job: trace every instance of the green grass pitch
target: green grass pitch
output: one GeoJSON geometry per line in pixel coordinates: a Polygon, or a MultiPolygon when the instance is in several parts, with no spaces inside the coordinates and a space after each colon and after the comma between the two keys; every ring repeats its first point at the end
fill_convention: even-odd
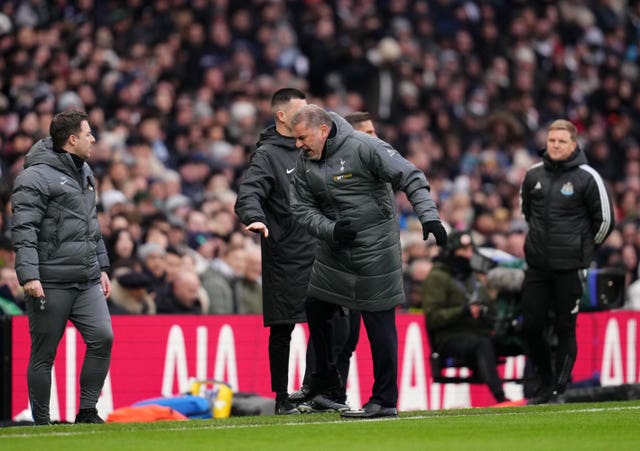
{"type": "Polygon", "coordinates": [[[470,450],[477,451],[492,450],[509,451],[513,450],[614,451],[640,449],[640,401],[627,401],[499,408],[401,412],[398,419],[354,420],[341,419],[338,414],[312,414],[289,416],[234,417],[226,419],[196,420],[181,422],[165,422],[92,425],[68,425],[9,427],[0,429],[0,449],[4,451],[25,450],[119,450],[185,451],[190,450],[343,450],[354,451],[392,450],[470,450]]]}

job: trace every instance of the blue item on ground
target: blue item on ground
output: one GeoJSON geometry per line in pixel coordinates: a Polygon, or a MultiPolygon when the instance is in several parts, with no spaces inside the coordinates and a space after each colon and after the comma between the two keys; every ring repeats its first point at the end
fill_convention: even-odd
{"type": "Polygon", "coordinates": [[[170,407],[191,419],[205,419],[213,417],[210,401],[202,397],[189,394],[169,397],[161,397],[148,399],[136,402],[132,405],[136,406],[149,405],[153,404],[170,407]]]}

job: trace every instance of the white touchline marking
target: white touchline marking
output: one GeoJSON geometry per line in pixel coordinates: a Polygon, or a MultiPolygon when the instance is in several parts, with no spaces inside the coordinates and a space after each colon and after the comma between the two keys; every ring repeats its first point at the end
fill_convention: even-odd
{"type": "MultiPolygon", "coordinates": [[[[297,426],[331,424],[353,424],[365,422],[396,421],[407,421],[421,419],[430,419],[434,420],[451,418],[470,417],[516,415],[557,413],[561,414],[572,413],[593,413],[611,411],[640,410],[640,405],[634,406],[607,407],[599,408],[592,407],[548,412],[541,410],[534,411],[527,409],[522,409],[516,412],[510,412],[473,414],[467,413],[439,415],[419,415],[407,417],[376,418],[366,419],[345,419],[329,421],[277,423],[244,425],[223,425],[212,423],[203,426],[177,427],[164,428],[160,431],[193,431],[213,429],[229,429],[252,428],[279,426],[297,426]]],[[[69,432],[65,431],[44,433],[5,435],[0,435],[0,439],[23,438],[36,438],[58,436],[71,436],[105,434],[116,432],[121,433],[125,433],[130,432],[134,433],[147,432],[139,429],[113,431],[107,430],[77,431],[69,432]]],[[[72,424],[66,426],[73,427],[72,424]]],[[[149,432],[154,432],[150,428],[149,432]]]]}

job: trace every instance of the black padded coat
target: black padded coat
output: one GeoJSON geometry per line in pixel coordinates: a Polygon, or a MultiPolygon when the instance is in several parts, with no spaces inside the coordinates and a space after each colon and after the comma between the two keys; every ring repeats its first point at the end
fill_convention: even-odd
{"type": "Polygon", "coordinates": [[[306,321],[304,302],[315,249],[316,241],[305,229],[296,225],[291,214],[289,203],[289,185],[294,172],[299,151],[295,146],[295,139],[281,135],[276,131],[274,126],[270,126],[261,132],[256,151],[252,156],[249,166],[242,178],[234,210],[244,225],[258,221],[263,222],[269,228],[269,236],[265,238],[261,236],[263,296],[263,316],[265,326],[281,324],[292,324],[306,321]]]}
{"type": "Polygon", "coordinates": [[[594,260],[596,248],[601,245],[614,227],[614,215],[612,203],[603,180],[597,172],[587,164],[587,158],[579,147],[569,160],[561,162],[552,162],[545,153],[541,161],[530,168],[526,174],[521,187],[521,203],[523,213],[529,225],[529,229],[525,243],[525,253],[526,261],[529,266],[543,270],[572,270],[588,267],[594,260]]]}

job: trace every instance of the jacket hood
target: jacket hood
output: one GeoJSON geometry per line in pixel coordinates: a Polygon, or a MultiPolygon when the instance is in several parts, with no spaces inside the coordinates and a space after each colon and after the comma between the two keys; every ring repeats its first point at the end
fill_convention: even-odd
{"type": "Polygon", "coordinates": [[[567,170],[578,166],[584,164],[588,164],[585,152],[579,147],[576,147],[574,153],[570,156],[568,160],[562,161],[552,161],[549,157],[548,153],[545,148],[542,155],[542,159],[545,167],[552,170],[557,169],[563,170],[567,170]]]}
{"type": "Polygon", "coordinates": [[[25,157],[24,170],[33,165],[44,164],[50,166],[58,170],[71,175],[78,173],[74,171],[75,167],[71,155],[66,152],[59,153],[54,151],[52,141],[50,137],[39,140],[39,141],[34,144],[25,157]]]}
{"type": "Polygon", "coordinates": [[[275,146],[286,150],[293,151],[297,152],[298,150],[295,146],[295,138],[291,137],[287,137],[282,135],[276,131],[275,124],[267,127],[260,132],[258,140],[256,145],[259,149],[260,146],[269,145],[275,146]]]}
{"type": "Polygon", "coordinates": [[[329,111],[329,113],[336,127],[336,135],[333,137],[328,139],[326,145],[326,159],[332,155],[337,151],[347,138],[350,135],[354,133],[354,129],[347,121],[337,114],[329,111]]]}

